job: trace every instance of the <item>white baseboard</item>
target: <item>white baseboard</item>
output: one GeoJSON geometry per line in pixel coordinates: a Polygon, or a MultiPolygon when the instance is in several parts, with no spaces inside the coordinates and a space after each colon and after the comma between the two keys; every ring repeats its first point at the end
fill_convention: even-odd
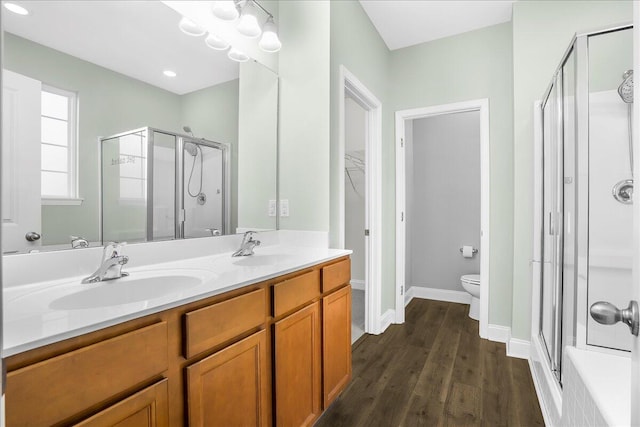
{"type": "Polygon", "coordinates": [[[395,310],[389,309],[381,316],[380,321],[380,333],[382,333],[394,322],[395,318],[395,310]]]}
{"type": "Polygon", "coordinates": [[[365,284],[364,280],[360,280],[352,279],[350,280],[351,286],[351,288],[355,290],[365,290],[365,284]]]}
{"type": "Polygon", "coordinates": [[[526,340],[512,338],[511,333],[511,328],[509,327],[498,325],[490,325],[488,327],[488,338],[490,341],[506,343],[506,352],[507,356],[516,358],[529,359],[530,353],[530,342],[526,340]]]}
{"type": "Polygon", "coordinates": [[[525,359],[529,359],[530,353],[530,342],[526,340],[511,338],[506,342],[507,356],[516,358],[525,359]]]}
{"type": "Polygon", "coordinates": [[[511,331],[509,327],[498,325],[494,325],[490,324],[488,327],[488,340],[496,342],[507,343],[509,340],[511,331]]]}
{"type": "Polygon", "coordinates": [[[405,293],[405,307],[409,304],[414,297],[414,294],[413,287],[411,287],[407,289],[405,293]]]}
{"type": "Polygon", "coordinates": [[[414,285],[409,288],[405,294],[405,304],[408,304],[412,298],[428,299],[448,302],[470,304],[471,300],[471,295],[464,291],[457,291],[417,286],[414,285]]]}

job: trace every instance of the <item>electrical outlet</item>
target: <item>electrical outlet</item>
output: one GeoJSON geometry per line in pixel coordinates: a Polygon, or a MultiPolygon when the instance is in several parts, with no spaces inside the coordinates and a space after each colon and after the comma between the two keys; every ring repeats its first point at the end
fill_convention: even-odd
{"type": "Polygon", "coordinates": [[[268,216],[271,217],[275,217],[277,214],[276,204],[276,200],[269,200],[268,205],[268,216]]]}
{"type": "Polygon", "coordinates": [[[289,200],[287,199],[283,199],[281,200],[280,201],[280,216],[283,217],[289,217],[289,200]]]}

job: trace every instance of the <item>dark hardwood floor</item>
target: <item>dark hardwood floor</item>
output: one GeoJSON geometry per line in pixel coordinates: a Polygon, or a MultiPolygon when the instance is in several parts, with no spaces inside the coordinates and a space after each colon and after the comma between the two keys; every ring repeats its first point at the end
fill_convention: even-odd
{"type": "Polygon", "coordinates": [[[353,345],[353,379],[349,386],[316,423],[316,427],[395,426],[544,426],[527,361],[507,357],[504,344],[481,339],[478,335],[478,323],[467,316],[468,306],[460,304],[414,299],[407,307],[405,324],[391,326],[380,336],[365,335],[353,345]]]}

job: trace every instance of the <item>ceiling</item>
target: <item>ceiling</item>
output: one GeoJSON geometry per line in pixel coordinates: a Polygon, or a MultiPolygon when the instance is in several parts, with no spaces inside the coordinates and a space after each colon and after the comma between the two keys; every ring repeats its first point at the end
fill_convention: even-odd
{"type": "Polygon", "coordinates": [[[161,2],[153,1],[15,1],[30,11],[29,16],[21,16],[6,11],[2,11],[3,23],[6,31],[136,79],[178,94],[187,93],[237,78],[239,71],[238,63],[228,60],[226,53],[208,48],[204,42],[204,37],[197,38],[185,35],[178,28],[180,16],[176,11],[161,2]],[[171,78],[163,75],[163,71],[168,69],[176,72],[178,76],[171,78]]]}
{"type": "MultiPolygon", "coordinates": [[[[177,11],[189,17],[188,5],[207,8],[206,2],[182,1],[106,1],[102,0],[68,1],[49,1],[15,1],[30,10],[30,16],[21,16],[3,11],[4,29],[9,32],[136,79],[178,94],[187,93],[237,78],[239,70],[238,64],[228,59],[225,52],[212,50],[205,45],[202,37],[198,38],[185,35],[176,27],[181,15],[177,11]],[[163,75],[163,71],[168,69],[175,71],[178,77],[171,78],[163,75]]],[[[361,4],[387,45],[392,50],[511,20],[512,0],[490,1],[360,0],[361,4]]],[[[194,7],[192,19],[206,15],[194,7]]],[[[216,23],[203,23],[208,28],[216,23]]]]}
{"type": "Polygon", "coordinates": [[[511,20],[513,0],[487,1],[480,0],[470,1],[450,0],[446,1],[424,0],[359,0],[362,6],[389,49],[394,50],[453,35],[509,21],[511,20]]]}

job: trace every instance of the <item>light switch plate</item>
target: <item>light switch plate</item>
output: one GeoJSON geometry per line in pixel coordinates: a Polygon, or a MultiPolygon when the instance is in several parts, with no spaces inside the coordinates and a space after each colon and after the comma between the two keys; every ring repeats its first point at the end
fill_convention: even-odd
{"type": "Polygon", "coordinates": [[[268,205],[268,216],[271,217],[276,217],[277,213],[277,207],[276,200],[269,200],[268,205]]]}
{"type": "Polygon", "coordinates": [[[287,199],[282,199],[280,202],[280,216],[283,217],[289,217],[289,200],[287,199]]]}

